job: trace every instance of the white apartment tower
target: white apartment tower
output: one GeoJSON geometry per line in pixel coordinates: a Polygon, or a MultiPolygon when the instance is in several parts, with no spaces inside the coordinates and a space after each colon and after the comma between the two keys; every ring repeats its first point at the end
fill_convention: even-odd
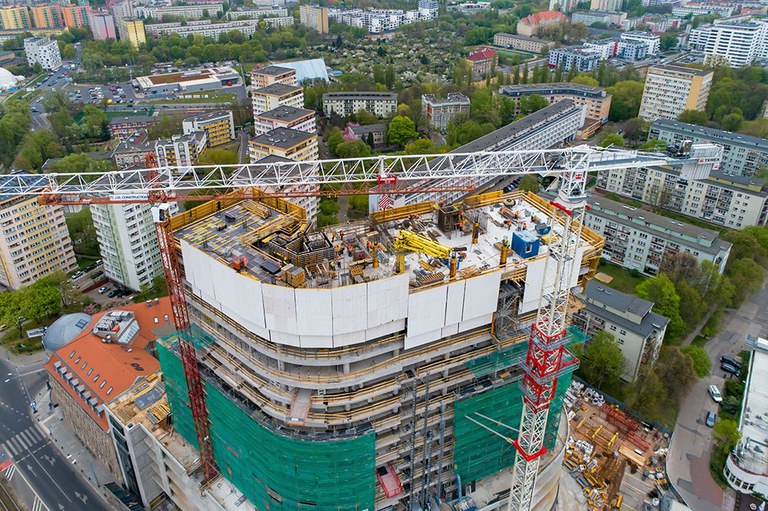
{"type": "Polygon", "coordinates": [[[768,59],[768,21],[763,20],[745,22],[723,22],[712,25],[706,32],[706,43],[704,47],[705,57],[705,64],[712,65],[718,65],[725,64],[731,67],[745,67],[756,61],[768,59]]]}
{"type": "Polygon", "coordinates": [[[48,38],[37,38],[33,37],[24,39],[24,49],[27,59],[29,65],[32,66],[39,63],[43,69],[48,70],[58,69],[62,63],[60,51],[57,43],[48,38]]]}
{"type": "Polygon", "coordinates": [[[639,117],[651,122],[657,119],[676,119],[684,110],[694,110],[703,111],[706,106],[713,79],[713,72],[709,70],[703,70],[674,65],[659,65],[650,67],[648,71],[639,113],[639,117]]]}

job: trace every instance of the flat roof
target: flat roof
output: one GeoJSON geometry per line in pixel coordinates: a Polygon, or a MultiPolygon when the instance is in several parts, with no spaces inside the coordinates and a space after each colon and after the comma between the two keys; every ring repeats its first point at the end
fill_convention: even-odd
{"type": "Polygon", "coordinates": [[[541,39],[534,37],[527,36],[500,32],[493,36],[501,36],[519,40],[531,41],[533,42],[545,44],[551,44],[555,42],[541,39]]]}
{"type": "Polygon", "coordinates": [[[232,115],[231,111],[219,110],[221,111],[215,111],[198,114],[185,118],[183,122],[204,121],[220,118],[218,117],[228,117],[232,115]]]}
{"type": "Polygon", "coordinates": [[[280,106],[271,110],[255,115],[255,117],[285,122],[290,122],[307,117],[316,115],[314,111],[302,108],[297,108],[289,106],[280,106]]]}
{"type": "Polygon", "coordinates": [[[284,149],[289,149],[308,140],[312,139],[316,135],[302,131],[280,127],[258,136],[251,140],[252,143],[284,149]]]}
{"type": "Polygon", "coordinates": [[[649,67],[649,72],[654,70],[658,70],[682,73],[693,75],[703,76],[712,75],[714,71],[685,67],[686,66],[667,64],[660,64],[649,67]]]}
{"type": "Polygon", "coordinates": [[[265,67],[252,70],[252,74],[256,74],[265,75],[275,76],[284,74],[289,73],[294,73],[295,75],[295,70],[290,68],[274,65],[270,65],[265,67]]]}
{"type": "Polygon", "coordinates": [[[746,135],[734,132],[730,132],[703,126],[684,123],[675,120],[665,119],[658,119],[651,124],[651,129],[657,128],[675,132],[680,134],[697,136],[705,139],[727,144],[759,149],[768,152],[768,140],[763,138],[746,135]]]}
{"type": "Polygon", "coordinates": [[[365,99],[367,98],[379,100],[388,100],[397,101],[398,94],[396,93],[372,91],[352,91],[348,92],[329,92],[323,94],[323,100],[336,100],[359,99],[365,99]]]}
{"type": "Polygon", "coordinates": [[[298,91],[302,90],[301,87],[284,84],[275,83],[267,86],[255,89],[253,91],[254,94],[266,95],[275,96],[281,96],[298,91]]]}
{"type": "Polygon", "coordinates": [[[750,356],[748,376],[743,401],[739,427],[742,437],[740,442],[734,450],[734,457],[740,467],[755,474],[768,475],[768,388],[765,384],[768,379],[768,340],[762,339],[748,339],[747,344],[752,344],[753,349],[750,356]]]}
{"type": "Polygon", "coordinates": [[[508,93],[523,92],[532,94],[541,92],[545,94],[566,93],[589,94],[601,95],[605,93],[605,89],[601,87],[578,84],[570,82],[555,82],[553,83],[506,85],[500,87],[500,93],[508,93]]]}

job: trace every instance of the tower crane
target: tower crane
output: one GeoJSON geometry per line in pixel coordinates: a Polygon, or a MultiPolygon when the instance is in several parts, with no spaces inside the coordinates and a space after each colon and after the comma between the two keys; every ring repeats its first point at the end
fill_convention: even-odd
{"type": "Polygon", "coordinates": [[[533,174],[559,177],[558,195],[551,203],[556,218],[563,226],[562,234],[550,241],[540,306],[530,334],[522,384],[524,402],[518,438],[514,442],[516,454],[508,507],[509,511],[527,511],[531,509],[540,458],[545,452],[544,435],[550,404],[557,388],[557,378],[577,362],[566,347],[566,312],[572,269],[586,208],[588,173],[604,170],[617,170],[645,166],[676,164],[682,167],[680,180],[706,179],[710,170],[718,168],[723,147],[710,144],[688,144],[685,152],[673,156],[624,150],[577,146],[556,149],[499,151],[412,156],[378,156],[354,159],[157,168],[150,159],[147,168],[97,173],[83,172],[42,174],[33,183],[15,173],[3,177],[3,183],[20,195],[37,196],[42,205],[74,205],[140,203],[153,204],[159,244],[173,307],[174,321],[179,331],[180,349],[202,464],[207,482],[217,474],[209,432],[208,418],[197,354],[188,333],[189,321],[181,273],[173,246],[168,215],[168,202],[184,200],[212,200],[227,194],[227,198],[317,196],[383,193],[377,186],[386,186],[385,193],[392,195],[456,190],[474,191],[473,180],[486,182],[496,177],[533,174]],[[278,190],[269,194],[264,189],[278,190]]]}

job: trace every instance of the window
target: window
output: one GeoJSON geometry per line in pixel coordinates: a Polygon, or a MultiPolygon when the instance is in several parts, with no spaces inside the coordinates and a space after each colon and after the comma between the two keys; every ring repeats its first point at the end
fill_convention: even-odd
{"type": "Polygon", "coordinates": [[[74,362],[75,364],[79,364],[81,360],[81,357],[77,357],[77,358],[74,362]]]}
{"type": "Polygon", "coordinates": [[[92,368],[90,368],[87,374],[87,376],[89,376],[93,373],[94,369],[92,368]]]}
{"type": "Polygon", "coordinates": [[[104,387],[106,384],[106,380],[103,380],[99,387],[100,389],[104,387]]]}

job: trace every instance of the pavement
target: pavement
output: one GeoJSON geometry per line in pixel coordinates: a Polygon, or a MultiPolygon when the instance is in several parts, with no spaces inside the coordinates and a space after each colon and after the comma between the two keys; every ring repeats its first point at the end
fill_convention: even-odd
{"type": "Polygon", "coordinates": [[[709,459],[712,429],[704,425],[704,417],[709,410],[716,411],[717,407],[708,394],[708,385],[715,384],[722,390],[726,376],[719,368],[720,357],[726,354],[735,355],[742,351],[745,335],[750,334],[764,336],[768,331],[768,288],[765,284],[760,292],[745,301],[739,309],[724,314],[724,324],[721,332],[709,340],[704,347],[713,361],[712,373],[708,377],[700,379],[682,402],[667,459],[667,470],[671,481],[689,507],[696,511],[718,511],[722,509],[733,509],[735,502],[735,491],[721,489],[709,473],[709,459]]]}

